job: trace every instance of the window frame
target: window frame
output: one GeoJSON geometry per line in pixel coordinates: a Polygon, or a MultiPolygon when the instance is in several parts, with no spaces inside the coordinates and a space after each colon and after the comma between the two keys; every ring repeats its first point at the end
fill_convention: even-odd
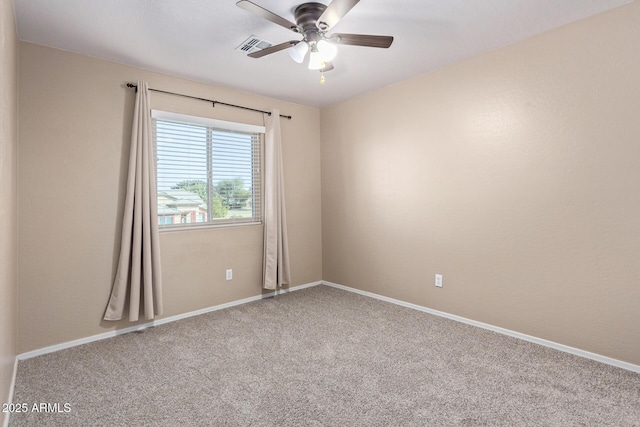
{"type": "MultiPolygon", "coordinates": [[[[211,228],[262,225],[263,221],[263,196],[264,190],[263,186],[264,180],[263,172],[264,152],[264,141],[265,127],[251,124],[227,121],[199,116],[195,116],[153,109],[151,111],[152,125],[154,129],[152,142],[154,151],[156,187],[158,178],[158,167],[157,140],[155,136],[155,124],[156,120],[192,125],[203,126],[219,131],[239,132],[251,134],[258,134],[258,149],[259,163],[257,167],[257,176],[252,175],[252,207],[255,206],[256,199],[260,201],[258,210],[253,212],[253,216],[248,219],[226,218],[220,218],[203,222],[191,222],[187,223],[175,222],[168,224],[162,224],[158,221],[159,232],[165,232],[191,230],[211,228]],[[257,180],[259,184],[257,195],[254,191],[257,180]]],[[[252,161],[255,161],[255,155],[252,153],[252,161]]],[[[158,201],[156,188],[156,207],[158,201]]],[[[207,169],[207,175],[211,171],[207,169]]]]}

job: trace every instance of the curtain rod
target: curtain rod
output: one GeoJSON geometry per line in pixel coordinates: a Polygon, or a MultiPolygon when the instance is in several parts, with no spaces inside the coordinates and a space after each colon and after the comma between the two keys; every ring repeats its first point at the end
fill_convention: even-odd
{"type": "MultiPolygon", "coordinates": [[[[252,111],[259,112],[271,115],[271,112],[256,109],[237,105],[222,102],[204,98],[197,97],[171,92],[155,89],[149,88],[150,92],[151,91],[168,94],[207,102],[211,102],[213,107],[217,104],[223,105],[236,108],[252,111]]],[[[127,83],[127,87],[137,89],[137,85],[131,83],[127,83]]],[[[288,115],[284,115],[280,114],[280,117],[292,119],[292,116],[288,115]]]]}

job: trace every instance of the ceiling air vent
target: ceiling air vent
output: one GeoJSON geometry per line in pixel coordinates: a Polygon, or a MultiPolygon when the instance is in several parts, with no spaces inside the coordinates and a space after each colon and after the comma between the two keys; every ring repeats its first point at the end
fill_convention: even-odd
{"type": "Polygon", "coordinates": [[[252,35],[236,48],[235,50],[241,51],[247,53],[247,54],[255,52],[272,46],[272,44],[259,38],[256,36],[252,35]]]}

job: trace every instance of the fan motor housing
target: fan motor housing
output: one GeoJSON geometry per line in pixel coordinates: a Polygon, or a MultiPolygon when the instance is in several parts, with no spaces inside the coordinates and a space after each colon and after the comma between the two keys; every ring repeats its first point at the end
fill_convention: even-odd
{"type": "Polygon", "coordinates": [[[306,41],[311,42],[319,40],[321,37],[319,27],[321,27],[321,23],[316,24],[318,19],[325,10],[327,6],[323,4],[314,2],[300,4],[294,12],[296,23],[302,30],[306,41]]]}

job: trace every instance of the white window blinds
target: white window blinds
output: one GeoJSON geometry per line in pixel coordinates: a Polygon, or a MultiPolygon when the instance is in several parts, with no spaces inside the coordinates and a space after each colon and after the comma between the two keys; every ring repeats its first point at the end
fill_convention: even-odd
{"type": "Polygon", "coordinates": [[[220,224],[241,224],[261,222],[261,132],[261,127],[154,111],[153,116],[153,134],[156,150],[156,159],[158,218],[161,229],[192,227],[220,224]]]}

